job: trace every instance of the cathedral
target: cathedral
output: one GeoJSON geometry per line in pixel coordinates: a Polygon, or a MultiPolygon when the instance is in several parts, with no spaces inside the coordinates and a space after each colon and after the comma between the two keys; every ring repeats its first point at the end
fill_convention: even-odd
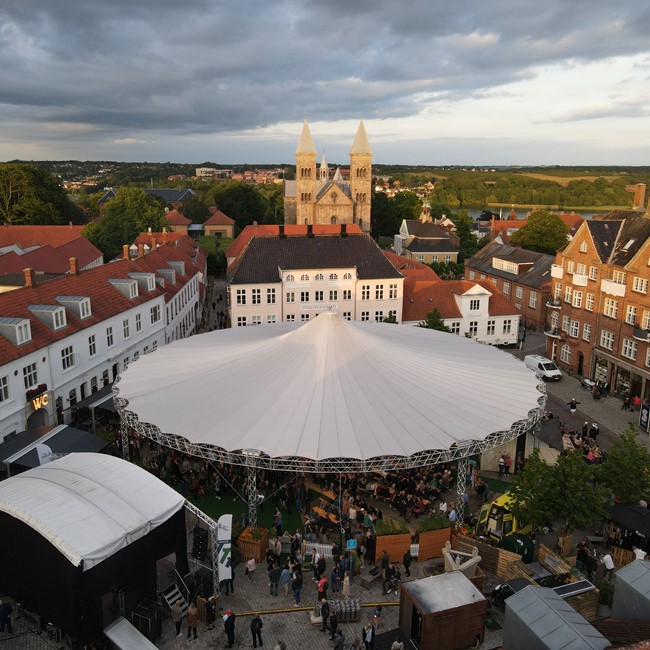
{"type": "Polygon", "coordinates": [[[324,153],[319,166],[317,163],[317,153],[306,118],[296,151],[296,180],[284,182],[284,224],[357,224],[364,232],[370,232],[371,228],[372,158],[372,154],[363,122],[360,122],[350,153],[349,179],[345,179],[339,167],[331,176],[324,153]]]}

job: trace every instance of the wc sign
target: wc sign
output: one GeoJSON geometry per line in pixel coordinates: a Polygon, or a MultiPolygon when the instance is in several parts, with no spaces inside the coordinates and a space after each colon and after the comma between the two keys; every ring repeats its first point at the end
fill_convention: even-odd
{"type": "Polygon", "coordinates": [[[44,407],[48,405],[49,401],[49,396],[46,392],[36,397],[31,400],[32,409],[35,411],[44,407]]]}

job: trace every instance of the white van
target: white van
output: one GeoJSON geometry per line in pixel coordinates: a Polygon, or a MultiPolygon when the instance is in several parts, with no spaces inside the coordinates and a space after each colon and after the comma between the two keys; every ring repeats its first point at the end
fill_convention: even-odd
{"type": "Polygon", "coordinates": [[[562,372],[558,367],[554,361],[540,355],[527,355],[524,359],[526,366],[537,373],[546,381],[556,381],[562,379],[562,372]]]}

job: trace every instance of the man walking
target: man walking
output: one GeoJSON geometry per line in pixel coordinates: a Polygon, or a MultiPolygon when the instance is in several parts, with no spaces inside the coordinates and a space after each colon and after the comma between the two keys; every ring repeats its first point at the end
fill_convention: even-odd
{"type": "Polygon", "coordinates": [[[256,648],[257,646],[258,641],[261,648],[263,644],[261,635],[261,631],[263,624],[261,617],[257,613],[252,620],[250,625],[250,629],[252,634],[253,640],[253,647],[256,648]]]}
{"type": "Polygon", "coordinates": [[[227,636],[228,643],[227,648],[232,648],[234,644],[235,638],[235,620],[236,616],[232,610],[228,610],[226,613],[226,617],[224,621],[224,630],[227,636]]]}
{"type": "Polygon", "coordinates": [[[321,602],[321,608],[322,626],[321,631],[324,632],[327,630],[330,613],[330,607],[328,601],[324,597],[321,602]]]}

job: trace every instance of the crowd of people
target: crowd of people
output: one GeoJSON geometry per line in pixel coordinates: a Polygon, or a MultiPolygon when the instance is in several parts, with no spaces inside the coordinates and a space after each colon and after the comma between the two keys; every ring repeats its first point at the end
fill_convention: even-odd
{"type": "Polygon", "coordinates": [[[586,420],[580,430],[573,429],[569,429],[565,423],[560,422],[560,430],[563,437],[568,437],[574,449],[582,452],[586,461],[590,463],[601,463],[604,459],[604,455],[597,443],[597,438],[599,434],[599,426],[595,422],[590,425],[586,420]]]}

